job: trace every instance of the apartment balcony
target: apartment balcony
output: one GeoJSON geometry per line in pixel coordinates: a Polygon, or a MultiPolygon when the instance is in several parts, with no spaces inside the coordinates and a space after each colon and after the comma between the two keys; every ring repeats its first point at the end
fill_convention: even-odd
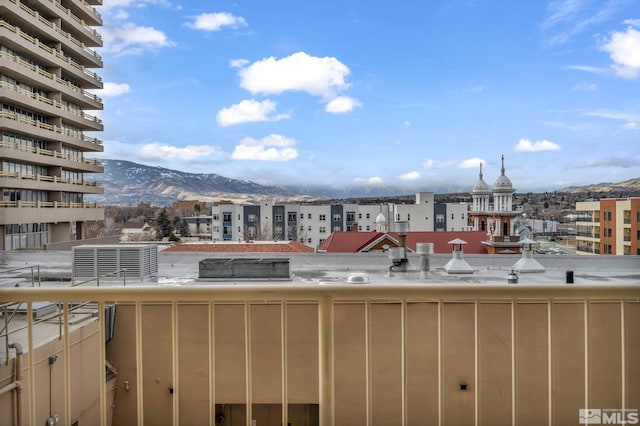
{"type": "Polygon", "coordinates": [[[51,166],[58,166],[70,170],[79,171],[89,173],[104,173],[104,167],[101,161],[93,159],[83,158],[74,158],[69,155],[53,150],[48,150],[20,145],[16,143],[0,141],[0,158],[4,158],[10,160],[14,160],[27,163],[51,166]]]}
{"type": "MultiPolygon", "coordinates": [[[[5,326],[0,335],[5,347],[0,354],[12,360],[0,368],[3,377],[12,377],[15,363],[22,362],[17,412],[7,403],[2,419],[8,424],[17,415],[30,424],[43,424],[55,414],[62,424],[210,424],[279,425],[288,423],[310,425],[434,424],[449,425],[490,424],[578,424],[579,409],[590,408],[616,409],[640,407],[640,371],[634,361],[640,349],[640,286],[607,283],[582,285],[481,285],[464,283],[413,285],[261,285],[123,286],[121,282],[95,287],[96,281],[75,286],[40,286],[36,280],[0,289],[5,326]],[[17,355],[8,342],[17,342],[25,354],[17,355]]],[[[17,385],[6,379],[0,400],[3,404],[17,385]]]]}
{"type": "Polygon", "coordinates": [[[10,0],[0,10],[4,9],[13,14],[13,19],[17,25],[27,32],[41,39],[47,39],[54,40],[61,43],[63,50],[68,52],[72,52],[76,60],[81,61],[84,66],[98,68],[102,68],[102,60],[99,54],[93,50],[82,41],[78,39],[68,32],[57,26],[37,12],[30,8],[25,4],[17,0],[10,0]]]}
{"type": "Polygon", "coordinates": [[[0,54],[0,70],[7,75],[19,77],[25,83],[45,88],[50,92],[61,92],[64,98],[76,103],[85,109],[94,110],[100,110],[103,108],[102,99],[96,95],[80,88],[72,84],[41,68],[29,63],[10,53],[2,51],[0,54]]]}
{"type": "Polygon", "coordinates": [[[0,171],[0,187],[4,188],[27,189],[50,191],[60,191],[76,193],[97,194],[105,193],[101,183],[94,181],[87,181],[67,179],[57,176],[34,174],[28,174],[12,172],[0,171]]]}
{"type": "Polygon", "coordinates": [[[30,134],[37,138],[41,138],[45,140],[55,140],[63,142],[65,144],[83,151],[98,152],[103,152],[102,141],[96,138],[89,137],[82,134],[76,134],[68,131],[64,128],[35,120],[29,118],[15,113],[0,111],[0,129],[6,129],[10,131],[30,134]]]}
{"type": "Polygon", "coordinates": [[[90,131],[102,131],[103,127],[102,120],[95,116],[90,115],[80,110],[72,109],[65,105],[57,101],[45,96],[25,90],[18,86],[7,82],[0,82],[0,99],[13,104],[22,106],[29,110],[41,113],[48,116],[61,117],[65,122],[77,127],[90,131]]]}
{"type": "MultiPolygon", "coordinates": [[[[102,18],[100,13],[91,4],[84,0],[72,0],[66,3],[69,8],[68,10],[82,21],[87,23],[88,25],[97,26],[102,26],[102,18]]],[[[55,3],[57,7],[64,9],[64,5],[63,7],[58,0],[48,0],[55,3]]]]}
{"type": "Polygon", "coordinates": [[[52,48],[41,42],[41,41],[4,20],[0,20],[0,39],[16,50],[29,51],[37,55],[42,61],[46,61],[49,66],[59,67],[63,68],[77,80],[83,82],[83,85],[92,88],[102,88],[102,81],[100,76],[95,73],[62,52],[52,48]]]}
{"type": "Polygon", "coordinates": [[[104,220],[104,208],[101,204],[91,203],[46,202],[8,201],[0,201],[0,224],[7,224],[50,223],[61,223],[77,221],[91,221],[104,220]]]}

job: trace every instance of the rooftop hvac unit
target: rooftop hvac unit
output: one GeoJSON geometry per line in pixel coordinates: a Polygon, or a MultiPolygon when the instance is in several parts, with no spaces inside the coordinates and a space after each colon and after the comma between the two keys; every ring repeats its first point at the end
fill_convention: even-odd
{"type": "Polygon", "coordinates": [[[157,246],[153,245],[82,245],[73,247],[73,281],[98,278],[106,280],[119,280],[124,278],[141,281],[156,277],[158,272],[157,255],[157,246]]]}

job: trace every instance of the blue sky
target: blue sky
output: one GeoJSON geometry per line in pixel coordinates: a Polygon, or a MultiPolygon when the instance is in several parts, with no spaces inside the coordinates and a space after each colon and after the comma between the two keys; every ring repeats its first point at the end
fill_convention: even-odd
{"type": "Polygon", "coordinates": [[[103,158],[122,159],[189,172],[210,173],[274,185],[391,186],[427,191],[437,188],[471,188],[477,179],[479,162],[483,162],[484,178],[490,184],[500,175],[500,156],[504,155],[507,174],[518,192],[560,189],[567,186],[620,181],[640,176],[640,2],[633,0],[562,0],[546,1],[418,0],[394,1],[200,0],[105,0],[102,7],[104,48],[98,49],[106,64],[102,70],[104,110],[100,113],[105,125],[103,158]]]}

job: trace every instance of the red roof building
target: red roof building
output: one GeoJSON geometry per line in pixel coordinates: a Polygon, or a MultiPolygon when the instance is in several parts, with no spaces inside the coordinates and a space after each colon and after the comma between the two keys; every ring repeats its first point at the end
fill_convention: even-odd
{"type": "MultiPolygon", "coordinates": [[[[337,253],[353,253],[375,251],[384,251],[389,248],[400,246],[398,234],[393,232],[388,233],[374,232],[349,232],[335,231],[319,247],[318,252],[337,253]]],[[[486,231],[460,231],[452,232],[408,232],[406,236],[407,251],[415,251],[416,243],[429,242],[434,244],[434,253],[447,254],[453,250],[448,242],[460,238],[468,243],[464,248],[465,253],[474,254],[487,254],[486,248],[482,243],[486,238],[486,231]]]]}
{"type": "Polygon", "coordinates": [[[177,244],[164,250],[167,252],[201,252],[224,253],[314,253],[314,249],[301,243],[294,241],[279,241],[277,242],[266,242],[238,243],[232,242],[210,243],[193,243],[177,244]]]}

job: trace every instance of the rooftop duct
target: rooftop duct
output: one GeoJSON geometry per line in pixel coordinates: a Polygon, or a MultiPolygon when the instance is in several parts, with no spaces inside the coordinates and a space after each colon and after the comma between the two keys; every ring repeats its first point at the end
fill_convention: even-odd
{"type": "Polygon", "coordinates": [[[73,247],[73,280],[98,278],[109,280],[116,280],[124,278],[142,281],[150,279],[157,276],[158,271],[157,246],[153,245],[82,245],[73,247]]]}
{"type": "Polygon", "coordinates": [[[246,279],[290,280],[290,260],[287,258],[210,258],[199,261],[199,279],[214,279],[223,280],[246,279]]]}
{"type": "Polygon", "coordinates": [[[430,257],[434,252],[434,243],[416,243],[416,252],[420,257],[420,261],[419,268],[420,278],[425,278],[428,276],[430,269],[430,257]]]}
{"type": "Polygon", "coordinates": [[[390,248],[388,252],[392,264],[389,268],[389,272],[406,272],[408,260],[406,256],[406,236],[409,229],[409,221],[399,221],[394,223],[394,228],[398,235],[399,247],[395,248],[390,248]]]}

